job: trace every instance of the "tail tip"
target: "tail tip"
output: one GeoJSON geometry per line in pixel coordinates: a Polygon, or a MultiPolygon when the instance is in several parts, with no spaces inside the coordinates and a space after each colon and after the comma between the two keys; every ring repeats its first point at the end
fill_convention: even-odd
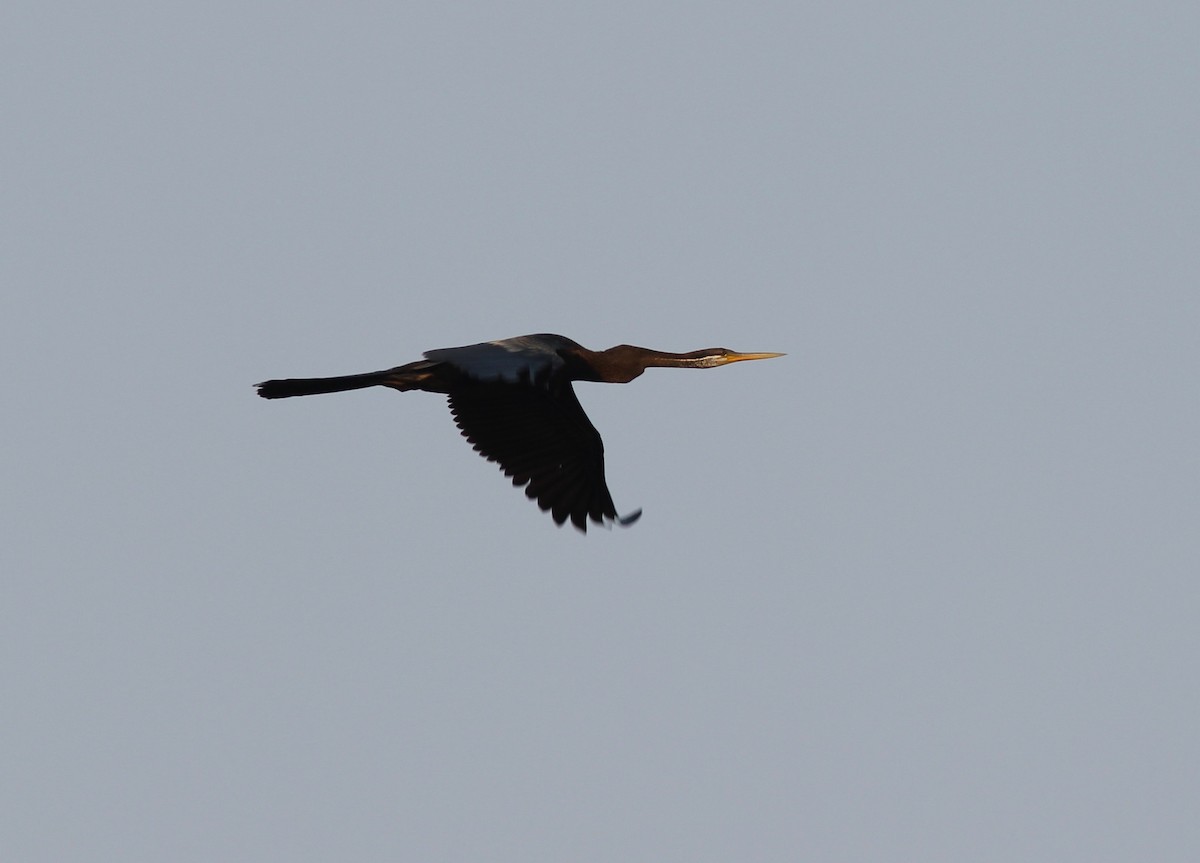
{"type": "Polygon", "coordinates": [[[276,380],[270,380],[254,384],[257,395],[266,399],[274,399],[284,397],[288,394],[283,392],[281,385],[284,381],[276,380]]]}

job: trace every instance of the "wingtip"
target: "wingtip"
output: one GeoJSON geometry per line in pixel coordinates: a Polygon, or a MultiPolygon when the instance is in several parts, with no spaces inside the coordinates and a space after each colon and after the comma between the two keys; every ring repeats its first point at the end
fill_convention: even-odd
{"type": "Polygon", "coordinates": [[[635,511],[625,516],[616,518],[617,523],[623,527],[628,527],[638,521],[642,514],[642,509],[640,508],[635,511]]]}

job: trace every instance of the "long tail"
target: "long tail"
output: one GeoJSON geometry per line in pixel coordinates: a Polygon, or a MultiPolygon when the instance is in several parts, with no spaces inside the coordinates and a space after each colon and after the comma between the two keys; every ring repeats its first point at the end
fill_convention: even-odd
{"type": "Polygon", "coordinates": [[[271,399],[346,391],[385,384],[393,373],[392,371],[379,371],[354,375],[319,378],[270,380],[257,384],[258,395],[264,398],[271,399]]]}
{"type": "Polygon", "coordinates": [[[316,378],[270,380],[257,384],[258,395],[264,398],[271,399],[346,391],[380,385],[402,391],[420,389],[435,392],[446,392],[445,386],[439,381],[438,370],[441,365],[424,359],[388,370],[343,376],[316,378]]]}

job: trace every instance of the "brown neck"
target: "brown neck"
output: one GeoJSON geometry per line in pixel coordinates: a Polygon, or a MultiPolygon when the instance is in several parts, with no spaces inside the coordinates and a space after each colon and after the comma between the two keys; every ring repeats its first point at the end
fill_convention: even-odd
{"type": "Polygon", "coordinates": [[[705,357],[711,356],[711,351],[696,351],[684,353],[671,353],[628,345],[619,345],[603,351],[589,351],[585,349],[577,353],[586,366],[586,376],[578,379],[617,383],[624,383],[634,380],[650,367],[703,367],[705,357]]]}

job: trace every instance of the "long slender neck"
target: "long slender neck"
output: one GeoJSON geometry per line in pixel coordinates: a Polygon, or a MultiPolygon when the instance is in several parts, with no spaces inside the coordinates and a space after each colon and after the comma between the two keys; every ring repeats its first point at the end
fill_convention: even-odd
{"type": "Polygon", "coordinates": [[[705,368],[712,355],[712,350],[705,350],[682,353],[671,353],[628,345],[619,345],[603,351],[591,351],[583,349],[575,353],[587,369],[581,371],[577,379],[616,383],[625,383],[633,380],[651,367],[705,368]]]}

